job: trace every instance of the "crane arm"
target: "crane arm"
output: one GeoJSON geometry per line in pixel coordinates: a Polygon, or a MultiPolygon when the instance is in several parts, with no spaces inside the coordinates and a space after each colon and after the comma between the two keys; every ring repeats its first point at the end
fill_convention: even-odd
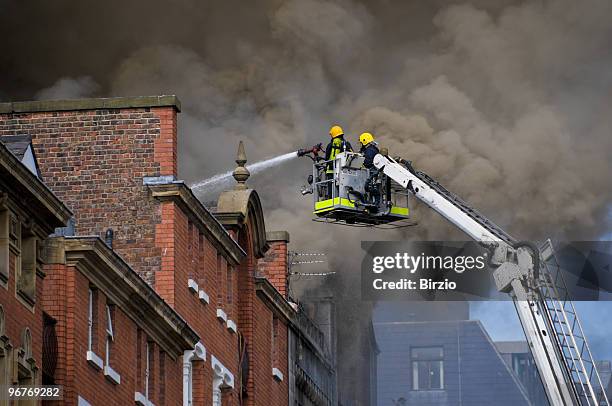
{"type": "Polygon", "coordinates": [[[605,403],[598,402],[593,386],[590,381],[577,387],[572,369],[574,364],[569,365],[563,348],[557,336],[546,302],[539,293],[538,280],[540,253],[538,249],[526,243],[520,243],[485,217],[473,209],[457,196],[448,191],[424,173],[411,170],[390,157],[379,154],[374,158],[374,166],[414,195],[425,204],[437,212],[476,241],[492,250],[491,265],[496,266],[494,277],[499,290],[509,294],[512,298],[551,406],[590,405],[609,404],[604,394],[605,403]]]}

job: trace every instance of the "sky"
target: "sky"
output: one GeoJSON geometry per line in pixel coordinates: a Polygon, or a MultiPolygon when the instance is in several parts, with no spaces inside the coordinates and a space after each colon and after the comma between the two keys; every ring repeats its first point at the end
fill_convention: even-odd
{"type": "MultiPolygon", "coordinates": [[[[470,310],[470,318],[481,321],[487,331],[494,341],[505,341],[526,340],[512,301],[497,301],[495,302],[481,302],[477,304],[472,303],[470,310]]],[[[595,360],[612,360],[612,349],[610,345],[610,336],[612,332],[612,326],[607,320],[607,315],[612,314],[612,302],[582,302],[578,301],[574,304],[595,360]]]]}

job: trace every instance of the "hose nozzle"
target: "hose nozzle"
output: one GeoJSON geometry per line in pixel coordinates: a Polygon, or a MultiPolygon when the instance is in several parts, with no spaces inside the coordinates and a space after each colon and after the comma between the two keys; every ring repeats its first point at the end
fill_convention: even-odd
{"type": "Polygon", "coordinates": [[[322,143],[319,143],[309,148],[299,149],[297,152],[298,157],[306,156],[312,153],[313,157],[313,158],[317,157],[319,152],[322,151],[322,143]]]}

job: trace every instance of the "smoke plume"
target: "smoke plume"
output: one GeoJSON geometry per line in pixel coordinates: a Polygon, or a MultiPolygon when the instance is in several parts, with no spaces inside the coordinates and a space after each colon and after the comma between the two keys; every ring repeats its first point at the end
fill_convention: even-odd
{"type": "MultiPolygon", "coordinates": [[[[155,0],[139,5],[112,0],[92,4],[60,0],[52,2],[1,2],[0,29],[6,39],[18,32],[20,41],[9,41],[0,57],[0,97],[8,100],[92,94],[103,96],[177,94],[184,108],[180,116],[180,176],[191,183],[232,168],[237,140],[244,139],[250,163],[326,140],[330,124],[340,123],[355,146],[358,133],[368,130],[394,155],[405,157],[520,239],[552,237],[572,239],[595,239],[610,231],[611,116],[612,27],[609,23],[612,3],[604,0],[575,1],[446,1],[270,0],[259,2],[182,0],[170,3],[155,0]]],[[[285,229],[291,232],[293,246],[305,251],[328,251],[331,266],[350,286],[359,268],[359,240],[408,238],[433,239],[464,238],[421,205],[414,208],[420,225],[391,233],[310,223],[312,202],[297,192],[310,170],[308,162],[292,162],[248,180],[260,193],[267,216],[267,229],[285,229]]]]}

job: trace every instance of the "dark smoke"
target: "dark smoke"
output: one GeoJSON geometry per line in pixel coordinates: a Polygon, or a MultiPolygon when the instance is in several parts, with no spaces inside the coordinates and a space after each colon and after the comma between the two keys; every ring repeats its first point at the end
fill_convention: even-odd
{"type": "MultiPolygon", "coordinates": [[[[610,230],[611,117],[612,3],[605,0],[575,1],[372,1],[270,0],[258,2],[193,0],[134,2],[110,0],[104,2],[42,1],[0,1],[0,31],[7,40],[0,55],[0,98],[7,100],[59,97],[177,94],[184,104],[180,120],[181,177],[191,182],[232,168],[237,141],[244,138],[250,162],[325,141],[329,124],[342,123],[354,145],[358,134],[369,129],[392,154],[406,157],[520,238],[596,239],[610,230]]],[[[267,215],[267,229],[289,229],[294,247],[327,252],[349,287],[358,271],[361,239],[427,238],[432,239],[462,238],[439,218],[420,206],[415,211],[421,225],[402,232],[372,232],[310,223],[311,200],[300,196],[297,190],[310,169],[307,162],[292,163],[249,180],[260,191],[267,215]]]]}
{"type": "MultiPolygon", "coordinates": [[[[18,99],[174,93],[182,99],[185,110],[181,116],[181,176],[191,182],[232,166],[230,161],[237,139],[246,139],[250,160],[264,158],[323,140],[330,122],[345,124],[353,139],[363,130],[372,130],[393,153],[410,159],[515,233],[525,238],[556,234],[596,238],[610,228],[605,220],[611,193],[606,179],[610,169],[609,73],[611,29],[607,19],[612,5],[603,0],[577,4],[571,1],[527,2],[451,2],[335,1],[266,1],[255,4],[232,1],[201,2],[193,1],[132,3],[113,0],[88,4],[62,0],[53,2],[1,2],[0,30],[8,40],[0,59],[0,82],[4,100],[18,99]]],[[[290,176],[285,169],[251,180],[261,191],[276,228],[304,220],[309,203],[293,193],[308,165],[304,163],[290,176]]],[[[422,209],[422,227],[409,233],[432,238],[448,229],[422,209]]],[[[302,240],[313,241],[311,233],[302,240]]]]}

